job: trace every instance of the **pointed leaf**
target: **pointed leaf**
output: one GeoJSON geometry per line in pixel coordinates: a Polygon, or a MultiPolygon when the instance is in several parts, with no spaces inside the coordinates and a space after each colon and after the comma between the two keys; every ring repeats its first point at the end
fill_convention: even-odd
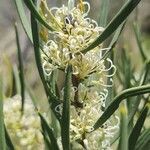
{"type": "Polygon", "coordinates": [[[140,133],[144,124],[148,111],[150,107],[150,106],[148,103],[146,106],[140,115],[140,116],[137,121],[129,137],[129,150],[133,150],[135,148],[136,144],[137,141],[139,136],[140,136],[140,133]]]}
{"type": "Polygon", "coordinates": [[[27,19],[24,9],[23,4],[23,0],[15,0],[16,7],[18,12],[19,16],[20,19],[25,32],[29,38],[32,43],[33,43],[32,35],[31,28],[27,19]]]}
{"type": "Polygon", "coordinates": [[[23,112],[24,108],[25,94],[25,87],[24,76],[23,63],[22,59],[23,61],[21,54],[21,49],[19,40],[19,36],[17,27],[17,23],[15,23],[15,27],[16,39],[17,46],[18,58],[19,65],[18,70],[19,68],[19,74],[21,89],[21,96],[22,100],[21,98],[22,102],[22,107],[21,109],[23,112]]]}
{"type": "Polygon", "coordinates": [[[48,93],[48,89],[45,79],[42,66],[41,61],[40,46],[39,34],[39,30],[37,22],[34,16],[31,14],[31,24],[33,39],[34,52],[36,63],[40,77],[42,81],[44,88],[46,92],[47,95],[48,93]]]}
{"type": "Polygon", "coordinates": [[[102,115],[97,121],[94,126],[94,128],[95,130],[100,127],[101,127],[102,124],[107,121],[108,118],[118,109],[119,105],[122,101],[123,100],[130,97],[139,95],[143,94],[148,93],[150,92],[150,84],[142,86],[126,89],[128,90],[126,90],[122,91],[119,95],[117,95],[111,103],[106,109],[105,111],[102,115]]]}
{"type": "Polygon", "coordinates": [[[147,58],[144,52],[144,50],[142,44],[140,32],[139,28],[137,24],[135,24],[133,25],[134,33],[136,38],[137,44],[141,54],[143,60],[144,62],[147,58]]]}
{"type": "Polygon", "coordinates": [[[121,120],[120,121],[120,137],[118,150],[128,150],[128,123],[127,110],[125,106],[126,105],[122,105],[120,109],[121,120]]]}
{"type": "Polygon", "coordinates": [[[49,150],[52,149],[52,146],[48,138],[44,132],[41,132],[43,136],[45,145],[45,150],[49,150]]]}
{"type": "Polygon", "coordinates": [[[149,142],[150,144],[150,129],[147,129],[143,131],[138,139],[135,149],[136,150],[144,150],[145,147],[148,148],[147,145],[149,142]]]}
{"type": "Polygon", "coordinates": [[[24,2],[29,9],[32,15],[43,25],[48,29],[51,31],[55,31],[54,30],[43,18],[39,13],[40,12],[38,12],[36,7],[32,1],[33,0],[24,0],[24,2]]]}
{"type": "Polygon", "coordinates": [[[85,53],[94,48],[100,44],[105,40],[118,28],[121,23],[123,23],[123,22],[134,9],[138,4],[141,0],[131,0],[127,1],[117,14],[107,26],[103,33],[89,46],[85,49],[81,51],[84,53],[85,53]]]}
{"type": "Polygon", "coordinates": [[[54,135],[53,130],[48,124],[44,117],[39,113],[40,119],[41,119],[41,123],[44,135],[47,133],[48,136],[50,140],[52,146],[52,150],[59,150],[58,143],[57,145],[57,140],[54,135]]]}
{"type": "MultiPolygon", "coordinates": [[[[131,122],[136,112],[141,101],[141,96],[138,96],[136,99],[136,101],[133,101],[132,106],[132,108],[129,114],[129,124],[131,122]]],[[[146,79],[148,78],[150,70],[150,61],[146,62],[143,70],[145,71],[143,72],[141,78],[139,82],[140,82],[139,85],[144,85],[146,83],[146,79]]]]}
{"type": "Polygon", "coordinates": [[[45,90],[48,100],[51,105],[52,109],[54,113],[58,120],[59,118],[59,117],[55,110],[55,107],[52,107],[53,105],[58,106],[56,105],[60,103],[60,102],[58,98],[53,92],[51,88],[49,88],[47,84],[45,79],[43,70],[41,60],[40,45],[39,34],[39,30],[37,21],[31,13],[31,26],[33,38],[33,42],[34,50],[35,59],[39,74],[45,90]]]}

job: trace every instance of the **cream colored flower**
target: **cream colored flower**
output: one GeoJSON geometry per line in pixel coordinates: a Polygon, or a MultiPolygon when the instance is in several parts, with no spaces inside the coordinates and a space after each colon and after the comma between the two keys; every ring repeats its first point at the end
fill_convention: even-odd
{"type": "Polygon", "coordinates": [[[34,110],[34,109],[33,105],[29,99],[26,99],[24,109],[24,113],[22,117],[21,110],[21,96],[19,95],[17,95],[13,97],[5,100],[4,103],[4,119],[6,126],[7,129],[14,144],[16,150],[21,150],[19,149],[26,150],[34,150],[32,149],[40,150],[44,149],[44,144],[43,137],[40,130],[41,130],[40,123],[40,119],[34,110]]]}
{"type": "MultiPolygon", "coordinates": [[[[88,2],[84,2],[80,0],[78,4],[75,6],[74,0],[69,0],[68,7],[63,5],[63,6],[59,8],[55,7],[49,9],[47,5],[45,0],[41,0],[40,10],[41,14],[44,18],[54,30],[53,32],[47,31],[45,35],[45,30],[41,26],[41,41],[42,49],[41,53],[42,59],[43,69],[46,76],[50,76],[53,70],[60,70],[65,72],[68,64],[72,65],[73,71],[72,79],[71,98],[70,130],[70,136],[71,142],[77,142],[79,143],[88,150],[93,150],[106,149],[110,149],[110,140],[118,129],[118,120],[113,124],[111,119],[105,123],[103,128],[93,131],[93,126],[98,119],[104,111],[105,107],[105,101],[107,97],[108,93],[107,87],[111,87],[113,83],[112,78],[116,71],[115,67],[110,59],[102,60],[102,54],[104,50],[108,50],[110,48],[102,49],[102,45],[100,45],[86,53],[82,53],[82,50],[86,48],[101,34],[104,29],[98,26],[97,22],[92,19],[87,17],[90,10],[90,6],[88,2]],[[107,74],[110,70],[113,74],[107,74]],[[106,83],[110,80],[109,84],[106,83]],[[82,141],[81,143],[78,141],[82,141]]],[[[62,115],[62,109],[63,103],[55,107],[55,111],[61,115],[62,115]]],[[[62,87],[60,94],[60,99],[63,100],[64,90],[62,87]]],[[[58,142],[60,143],[61,139],[59,138],[58,142]]]]}
{"type": "MultiPolygon", "coordinates": [[[[88,63],[88,58],[87,60],[81,52],[81,55],[77,56],[76,53],[79,52],[91,44],[100,34],[103,30],[103,28],[102,27],[98,27],[97,22],[87,17],[90,7],[89,3],[85,2],[83,2],[83,6],[84,8],[86,4],[87,10],[83,12],[78,6],[71,9],[70,8],[63,5],[61,8],[56,8],[56,7],[49,9],[48,8],[45,0],[41,0],[41,13],[46,20],[48,20],[48,18],[53,18],[54,22],[52,26],[55,30],[54,32],[49,32],[49,37],[53,37],[50,39],[48,38],[46,44],[43,40],[42,58],[43,64],[43,68],[46,74],[47,75],[48,75],[54,70],[58,68],[60,69],[64,69],[65,70],[68,63],[72,64],[75,71],[74,73],[78,73],[77,72],[77,69],[80,69],[80,67],[77,63],[78,59],[82,58],[83,56],[83,65],[87,64],[88,65],[84,68],[85,72],[79,73],[82,79],[83,78],[90,72],[92,72],[93,66],[91,66],[92,61],[88,63]],[[90,67],[88,73],[86,70],[89,65],[90,67]],[[58,24],[59,24],[61,28],[57,29],[58,24]]],[[[93,51],[92,53],[88,52],[90,53],[86,55],[93,55],[93,51]]],[[[100,50],[100,46],[94,49],[96,49],[100,50]]],[[[43,38],[41,35],[41,39],[43,39],[43,38]]],[[[42,33],[42,28],[41,31],[42,33]]]]}

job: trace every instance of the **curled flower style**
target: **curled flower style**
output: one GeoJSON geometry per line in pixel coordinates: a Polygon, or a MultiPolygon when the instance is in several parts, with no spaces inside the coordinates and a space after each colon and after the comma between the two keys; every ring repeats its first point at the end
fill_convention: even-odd
{"type": "Polygon", "coordinates": [[[36,113],[35,114],[34,108],[32,104],[29,99],[27,100],[26,98],[24,109],[24,113],[22,116],[21,109],[21,96],[19,95],[17,95],[13,97],[5,100],[4,103],[4,119],[6,127],[9,133],[11,138],[15,144],[15,149],[17,150],[21,149],[24,150],[28,150],[35,149],[40,150],[44,149],[44,144],[43,137],[40,131],[41,129],[40,123],[40,119],[36,113]]]}
{"type": "MultiPolygon", "coordinates": [[[[105,101],[107,97],[108,93],[107,87],[111,87],[113,83],[112,78],[116,71],[116,69],[112,62],[108,57],[105,61],[103,58],[103,54],[104,50],[108,50],[111,48],[102,48],[102,44],[93,49],[85,53],[84,54],[82,50],[86,48],[103,32],[104,28],[98,26],[97,22],[92,19],[87,17],[90,10],[90,4],[81,0],[75,5],[74,0],[68,0],[68,6],[63,6],[59,8],[55,7],[49,9],[47,5],[45,0],[41,0],[40,8],[40,12],[43,17],[55,31],[48,31],[45,27],[41,26],[40,28],[41,48],[41,56],[44,74],[50,78],[52,72],[56,70],[60,70],[66,73],[66,69],[68,65],[72,65],[72,80],[70,94],[71,107],[70,114],[70,136],[71,142],[76,142],[82,145],[82,147],[91,150],[106,149],[110,149],[110,140],[118,129],[118,120],[113,124],[111,119],[104,124],[104,126],[93,132],[93,126],[105,109],[105,101]]],[[[62,116],[63,103],[61,103],[53,109],[62,116]]],[[[64,89],[63,86],[60,90],[59,95],[61,102],[63,101],[64,93],[64,89]]],[[[59,138],[58,142],[61,143],[61,138],[59,138]]]]}
{"type": "MultiPolygon", "coordinates": [[[[45,40],[44,35],[45,33],[42,26],[40,33],[43,44],[42,54],[43,66],[44,70],[46,73],[46,75],[48,75],[54,70],[58,68],[61,69],[65,69],[67,64],[70,63],[73,65],[75,71],[77,71],[76,68],[77,70],[76,62],[83,57],[81,50],[85,48],[91,44],[101,33],[104,29],[102,27],[98,27],[97,22],[87,17],[90,7],[89,3],[85,2],[83,2],[82,7],[84,7],[88,9],[83,12],[80,7],[79,5],[70,9],[64,5],[60,8],[55,8],[57,7],[52,8],[49,10],[48,8],[45,0],[42,0],[40,5],[41,10],[40,11],[44,18],[49,22],[51,17],[51,19],[53,20],[53,24],[51,20],[50,24],[55,30],[56,31],[52,32],[47,31],[48,37],[52,37],[53,39],[49,40],[49,38],[44,42],[45,40]],[[59,24],[59,29],[58,27],[59,24]]],[[[88,59],[83,58],[83,63],[87,63],[88,59]]],[[[100,50],[100,46],[94,49],[100,50]]],[[[93,53],[90,54],[93,55],[93,53]]],[[[93,70],[89,71],[90,72],[93,70]]],[[[76,73],[78,72],[73,72],[76,73]]]]}

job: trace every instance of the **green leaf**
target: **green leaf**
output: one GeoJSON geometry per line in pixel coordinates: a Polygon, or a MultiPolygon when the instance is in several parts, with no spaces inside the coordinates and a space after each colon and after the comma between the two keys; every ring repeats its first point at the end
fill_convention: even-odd
{"type": "MultiPolygon", "coordinates": [[[[110,49],[107,51],[105,53],[102,58],[103,59],[104,59],[108,56],[109,52],[111,56],[110,55],[111,58],[109,59],[113,60],[113,53],[112,49],[115,47],[116,43],[117,42],[122,30],[123,30],[124,26],[126,22],[123,22],[120,26],[115,33],[115,35],[114,35],[112,40],[109,46],[110,49]]],[[[107,88],[108,92],[108,96],[107,96],[105,104],[106,104],[106,108],[110,103],[112,98],[112,94],[113,88],[111,87],[109,87],[107,88]]],[[[111,70],[113,69],[109,70],[108,74],[110,74],[111,75],[113,70],[111,70]]],[[[112,83],[108,83],[111,81],[110,80],[111,79],[107,80],[108,85],[112,83]]]]}
{"type": "Polygon", "coordinates": [[[42,66],[41,60],[40,45],[39,34],[39,30],[38,26],[37,21],[31,13],[31,24],[33,39],[34,52],[36,63],[40,77],[44,87],[47,97],[51,97],[49,98],[49,102],[56,101],[58,101],[58,99],[52,91],[48,86],[45,79],[42,66]]]}
{"type": "Polygon", "coordinates": [[[141,86],[127,89],[123,91],[118,95],[114,98],[110,105],[107,107],[105,111],[102,115],[97,121],[94,126],[94,128],[95,130],[100,127],[101,127],[104,122],[106,122],[109,117],[118,109],[119,105],[122,101],[123,100],[130,97],[139,95],[143,94],[148,93],[150,92],[150,84],[142,86],[141,86]]]}
{"type": "Polygon", "coordinates": [[[127,110],[125,106],[125,105],[122,104],[121,108],[120,109],[121,120],[120,121],[120,138],[118,150],[128,150],[128,123],[127,110]]]}
{"type": "Polygon", "coordinates": [[[32,0],[24,0],[24,2],[30,11],[33,16],[44,26],[51,31],[55,31],[54,30],[43,18],[39,13],[37,10],[35,5],[33,1],[32,3],[32,0]]]}
{"type": "MultiPolygon", "coordinates": [[[[141,95],[140,95],[136,97],[131,101],[133,101],[132,104],[132,109],[130,111],[128,119],[129,117],[128,121],[129,119],[128,125],[129,123],[129,127],[130,125],[133,121],[133,118],[136,113],[136,112],[138,109],[138,107],[140,103],[141,99],[141,95]]],[[[144,85],[146,82],[146,80],[149,74],[150,68],[149,70],[150,66],[150,62],[149,61],[145,62],[145,65],[143,70],[145,71],[142,73],[141,79],[140,77],[141,80],[139,82],[139,86],[142,85],[144,85]]],[[[111,142],[112,145],[119,137],[119,133],[116,133],[114,137],[111,142]]]]}
{"type": "Polygon", "coordinates": [[[118,28],[116,31],[114,36],[109,46],[109,47],[114,48],[115,45],[118,40],[119,37],[125,25],[126,21],[126,19],[118,28]]]}
{"type": "Polygon", "coordinates": [[[42,132],[41,132],[43,136],[45,145],[43,146],[45,146],[45,150],[49,150],[52,149],[52,146],[47,136],[42,132]]]}
{"type": "Polygon", "coordinates": [[[39,114],[41,121],[41,125],[43,130],[44,136],[47,132],[47,134],[50,140],[52,146],[52,150],[59,150],[58,143],[57,145],[57,140],[54,135],[53,130],[48,124],[44,117],[39,113],[39,114]]]}
{"type": "Polygon", "coordinates": [[[21,98],[22,102],[22,106],[21,110],[23,113],[24,108],[25,94],[25,87],[24,76],[23,63],[22,59],[23,61],[21,54],[21,49],[19,40],[19,36],[18,32],[17,23],[15,23],[15,28],[16,38],[17,48],[18,58],[19,66],[18,67],[19,71],[19,75],[21,88],[21,96],[22,100],[21,98]]]}
{"type": "Polygon", "coordinates": [[[6,150],[6,141],[5,136],[4,121],[3,106],[3,84],[1,74],[0,77],[0,150],[6,150]]]}
{"type": "Polygon", "coordinates": [[[144,61],[147,59],[147,58],[144,52],[144,50],[142,45],[141,36],[139,28],[137,24],[135,24],[133,25],[134,33],[136,38],[137,44],[141,54],[143,62],[144,61]]]}
{"type": "MultiPolygon", "coordinates": [[[[61,116],[58,112],[57,118],[56,116],[56,112],[55,114],[53,113],[57,111],[55,109],[57,106],[58,104],[59,106],[60,102],[57,103],[56,101],[54,102],[52,98],[51,96],[50,98],[51,100],[49,101],[53,101],[53,103],[56,103],[56,106],[54,106],[54,104],[51,105],[52,110],[50,110],[51,118],[51,126],[54,130],[55,135],[58,135],[58,119],[60,121],[61,116]]],[[[48,84],[50,88],[55,95],[57,95],[58,98],[59,96],[59,95],[56,91],[56,85],[57,87],[56,82],[58,78],[57,77],[57,70],[54,71],[53,70],[50,76],[47,81],[48,84]]]]}
{"type": "Polygon", "coordinates": [[[138,138],[140,135],[141,130],[143,126],[148,112],[150,106],[148,103],[146,106],[140,115],[140,116],[137,121],[129,137],[129,150],[131,150],[135,149],[136,143],[138,139],[138,138]]]}
{"type": "Polygon", "coordinates": [[[63,149],[68,150],[70,150],[70,134],[69,129],[70,131],[70,94],[72,75],[72,67],[69,65],[67,69],[67,71],[65,79],[64,94],[63,109],[62,115],[61,130],[61,135],[62,139],[63,149]]]}
{"type": "Polygon", "coordinates": [[[53,92],[51,88],[49,88],[47,84],[45,79],[43,70],[41,60],[40,45],[39,34],[39,30],[38,26],[37,21],[31,13],[31,26],[33,38],[34,53],[35,57],[36,65],[37,66],[40,77],[45,90],[48,100],[51,105],[51,107],[55,115],[60,122],[60,119],[59,114],[57,114],[56,110],[55,112],[55,108],[59,103],[60,105],[60,102],[58,98],[53,92]]]}
{"type": "Polygon", "coordinates": [[[121,23],[123,23],[123,22],[134,9],[138,4],[141,0],[129,0],[131,1],[127,1],[125,4],[120,10],[117,14],[107,26],[103,33],[89,46],[86,49],[82,50],[82,53],[85,53],[94,48],[100,44],[105,40],[118,28],[121,23]]]}
{"type": "Polygon", "coordinates": [[[39,34],[39,30],[38,26],[37,21],[33,15],[31,13],[31,24],[33,39],[34,52],[36,63],[40,77],[42,81],[44,88],[47,94],[48,94],[48,89],[47,84],[46,84],[44,75],[42,66],[41,61],[40,46],[39,34]]]}
{"type": "Polygon", "coordinates": [[[7,147],[9,150],[15,150],[14,146],[8,133],[6,127],[5,128],[5,135],[7,147]]]}
{"type": "Polygon", "coordinates": [[[109,54],[115,46],[123,29],[125,25],[126,21],[124,21],[119,27],[116,31],[111,41],[111,42],[108,47],[109,47],[109,51],[108,49],[103,55],[101,59],[106,59],[107,58],[109,54]]]}
{"type": "Polygon", "coordinates": [[[99,2],[101,2],[100,6],[100,10],[99,15],[100,13],[99,22],[99,26],[105,27],[107,23],[107,21],[109,9],[110,0],[102,0],[99,2]]]}
{"type": "MultiPolygon", "coordinates": [[[[129,123],[132,121],[135,114],[141,101],[141,96],[140,96],[136,97],[137,98],[133,101],[132,105],[132,108],[129,114],[129,123]]],[[[148,62],[150,61],[146,62],[143,70],[145,71],[142,73],[141,80],[138,82],[140,82],[139,85],[144,85],[146,82],[147,77],[148,79],[150,68],[150,62],[148,62]]]]}
{"type": "Polygon", "coordinates": [[[20,19],[25,32],[29,38],[32,43],[33,43],[32,35],[31,28],[27,19],[24,9],[22,0],[15,0],[16,7],[18,12],[19,16],[20,19]]]}
{"type": "Polygon", "coordinates": [[[148,148],[147,146],[148,143],[150,143],[150,129],[147,129],[145,130],[141,133],[140,137],[139,137],[136,145],[135,150],[145,150],[148,148]],[[146,147],[146,148],[145,147],[146,147]],[[145,148],[145,149],[144,149],[145,148]]]}

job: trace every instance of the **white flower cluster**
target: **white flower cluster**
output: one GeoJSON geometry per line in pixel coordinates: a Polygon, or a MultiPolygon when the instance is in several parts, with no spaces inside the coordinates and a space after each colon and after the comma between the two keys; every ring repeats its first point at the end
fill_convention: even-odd
{"type": "MultiPolygon", "coordinates": [[[[69,10],[69,8],[64,6],[60,8],[53,8],[49,10],[46,11],[47,14],[43,14],[47,20],[53,11],[54,15],[55,21],[52,28],[56,28],[57,23],[60,27],[61,28],[53,32],[51,32],[49,36],[53,36],[53,40],[48,39],[46,43],[44,43],[43,51],[42,55],[43,65],[44,71],[46,75],[50,75],[53,70],[58,69],[65,70],[68,63],[72,64],[73,68],[73,72],[74,74],[78,74],[82,79],[97,68],[93,68],[99,66],[95,66],[97,62],[93,63],[94,59],[90,58],[95,56],[89,56],[89,58],[81,53],[81,50],[85,48],[93,42],[99,35],[103,30],[103,28],[99,27],[95,21],[91,19],[86,17],[89,11],[90,7],[89,3],[85,2],[83,2],[83,6],[87,6],[88,11],[84,13],[77,7],[72,8],[74,9],[69,10]]],[[[45,13],[44,9],[48,9],[46,4],[45,0],[41,1],[41,12],[45,13]]],[[[96,52],[97,58],[100,55],[99,50],[101,48],[97,47],[92,53],[85,55],[90,55],[96,52]]],[[[102,65],[100,64],[99,68],[102,65]]]]}
{"type": "Polygon", "coordinates": [[[71,126],[70,124],[71,141],[74,141],[83,140],[84,146],[88,150],[97,150],[110,149],[110,141],[118,130],[119,128],[119,119],[116,115],[111,121],[110,119],[104,124],[102,128],[100,128],[95,131],[93,131],[93,127],[94,123],[98,120],[100,116],[103,112],[105,108],[105,101],[107,96],[107,92],[105,89],[104,92],[99,92],[93,87],[90,88],[83,84],[80,84],[78,88],[78,102],[83,105],[79,107],[75,105],[71,106],[71,126]]]}
{"type": "Polygon", "coordinates": [[[4,101],[4,119],[6,127],[11,138],[13,143],[14,143],[15,147],[16,150],[34,150],[32,149],[40,150],[44,149],[44,144],[43,137],[40,131],[41,130],[40,119],[37,114],[34,110],[33,103],[32,105],[31,100],[27,99],[26,98],[24,109],[24,113],[22,116],[21,109],[21,97],[20,95],[16,95],[15,97],[9,98],[4,101]]]}
{"type": "MultiPolygon", "coordinates": [[[[74,0],[69,0],[68,7],[63,5],[60,9],[56,7],[49,9],[47,5],[45,0],[41,0],[40,9],[41,14],[54,30],[53,32],[48,31],[43,27],[41,27],[40,36],[41,34],[41,42],[43,46],[42,51],[42,58],[43,70],[45,75],[49,77],[54,70],[60,70],[65,72],[68,64],[72,65],[73,71],[72,79],[71,102],[71,112],[70,135],[71,141],[77,141],[85,148],[89,150],[95,150],[110,149],[110,140],[118,129],[119,125],[119,121],[117,117],[114,117],[114,123],[112,123],[112,120],[108,120],[104,125],[104,127],[92,132],[94,124],[103,112],[105,108],[105,101],[108,94],[106,87],[112,86],[112,84],[108,85],[107,82],[109,78],[111,84],[112,82],[112,77],[115,73],[116,69],[111,60],[110,59],[102,60],[102,54],[104,49],[102,49],[102,44],[84,54],[82,50],[88,47],[101,33],[104,29],[98,26],[97,22],[87,17],[88,13],[90,10],[90,6],[88,2],[84,2],[81,0],[80,1],[75,8],[74,4],[74,0]],[[112,73],[111,75],[107,74],[110,69],[112,73]]],[[[62,115],[62,103],[54,109],[62,115]]],[[[62,88],[61,93],[63,96],[64,91],[62,88]]]]}

